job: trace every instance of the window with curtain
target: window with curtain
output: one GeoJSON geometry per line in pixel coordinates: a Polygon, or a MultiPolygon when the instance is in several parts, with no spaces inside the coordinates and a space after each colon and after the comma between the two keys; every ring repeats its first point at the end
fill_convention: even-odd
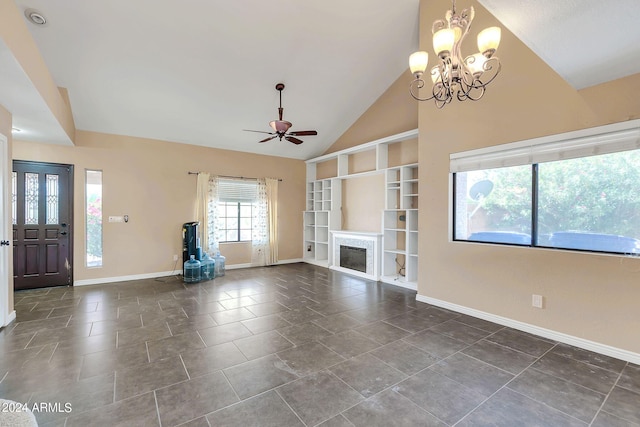
{"type": "Polygon", "coordinates": [[[218,183],[217,223],[215,228],[216,236],[216,240],[221,243],[232,242],[251,241],[252,237],[253,207],[256,202],[258,197],[257,186],[257,182],[253,181],[230,180],[220,179],[218,183]]]}
{"type": "Polygon", "coordinates": [[[640,134],[640,120],[607,126],[452,155],[450,164],[453,177],[454,219],[453,240],[471,241],[635,255],[640,255],[640,134]]]}
{"type": "Polygon", "coordinates": [[[198,194],[197,203],[198,220],[206,224],[206,236],[203,240],[208,252],[213,254],[219,251],[219,243],[251,241],[251,261],[252,265],[270,265],[278,262],[277,243],[277,199],[278,179],[262,178],[254,180],[240,179],[230,179],[204,174],[199,174],[198,194]],[[207,191],[203,191],[206,183],[207,191]]]}

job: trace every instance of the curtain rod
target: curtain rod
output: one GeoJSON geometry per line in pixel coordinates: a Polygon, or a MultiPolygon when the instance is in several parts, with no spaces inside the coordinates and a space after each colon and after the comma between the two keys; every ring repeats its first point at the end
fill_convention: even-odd
{"type": "MultiPolygon", "coordinates": [[[[237,179],[246,180],[257,180],[258,178],[245,177],[241,176],[235,176],[221,175],[217,175],[218,177],[225,178],[237,179]]],[[[191,175],[197,175],[203,172],[195,172],[189,171],[188,174],[191,175]]],[[[281,178],[277,178],[278,181],[282,182],[284,180],[281,178]]]]}

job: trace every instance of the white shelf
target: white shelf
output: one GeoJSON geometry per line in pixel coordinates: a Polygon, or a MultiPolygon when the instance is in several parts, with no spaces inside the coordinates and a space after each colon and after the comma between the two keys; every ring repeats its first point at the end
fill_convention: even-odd
{"type": "Polygon", "coordinates": [[[402,254],[406,254],[406,252],[405,250],[395,249],[385,249],[384,251],[385,253],[402,254]]]}
{"type": "Polygon", "coordinates": [[[303,212],[304,232],[304,252],[303,259],[307,262],[327,267],[329,266],[328,256],[330,252],[329,233],[334,227],[340,228],[341,184],[337,178],[315,180],[315,165],[308,165],[307,178],[312,180],[307,183],[306,201],[307,211],[303,212]]]}
{"type": "Polygon", "coordinates": [[[398,286],[412,290],[417,290],[417,282],[413,281],[407,281],[405,277],[401,276],[382,276],[380,279],[382,282],[398,286]]]}
{"type": "Polygon", "coordinates": [[[389,167],[390,145],[399,142],[417,138],[419,130],[415,129],[350,148],[311,159],[306,161],[307,169],[306,204],[307,210],[304,214],[305,251],[303,259],[310,264],[331,266],[332,243],[330,237],[331,231],[341,230],[342,186],[342,179],[384,173],[385,181],[383,190],[385,197],[382,225],[382,268],[379,279],[388,283],[417,290],[418,248],[418,217],[419,171],[417,163],[389,167]],[[349,174],[349,159],[350,155],[375,149],[376,162],[374,170],[349,174]],[[318,179],[316,165],[330,160],[336,161],[336,178],[318,179]],[[404,276],[398,273],[401,265],[404,276]]]}

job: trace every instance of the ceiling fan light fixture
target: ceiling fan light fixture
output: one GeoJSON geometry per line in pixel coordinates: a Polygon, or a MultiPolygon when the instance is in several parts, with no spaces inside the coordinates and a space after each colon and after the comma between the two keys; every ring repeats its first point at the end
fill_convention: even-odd
{"type": "Polygon", "coordinates": [[[269,124],[272,129],[276,132],[280,133],[281,132],[287,132],[287,131],[292,125],[292,123],[287,121],[279,120],[274,120],[276,121],[271,121],[269,124]]]}
{"type": "Polygon", "coordinates": [[[268,123],[273,130],[273,132],[269,132],[250,130],[246,130],[246,131],[270,134],[271,136],[258,142],[263,143],[277,138],[281,141],[284,137],[285,140],[297,145],[301,144],[304,142],[295,136],[310,136],[317,135],[317,131],[311,130],[292,132],[287,132],[292,126],[291,122],[283,120],[282,91],[286,86],[282,83],[278,83],[275,87],[279,94],[278,120],[274,120],[268,123]]]}

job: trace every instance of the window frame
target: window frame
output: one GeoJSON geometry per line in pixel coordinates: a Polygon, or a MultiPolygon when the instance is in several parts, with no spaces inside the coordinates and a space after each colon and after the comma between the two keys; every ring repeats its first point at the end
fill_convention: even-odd
{"type": "MultiPolygon", "coordinates": [[[[241,243],[248,242],[252,241],[252,237],[247,240],[241,240],[242,231],[248,231],[253,232],[253,203],[246,202],[232,201],[219,201],[218,206],[224,205],[226,214],[226,209],[229,204],[236,204],[238,213],[236,218],[237,222],[237,240],[226,240],[227,232],[235,230],[231,228],[226,228],[220,227],[221,234],[225,236],[225,240],[220,239],[218,242],[221,243],[241,243]],[[241,219],[245,219],[249,218],[251,222],[251,228],[247,229],[241,227],[241,219]],[[251,215],[248,217],[242,215],[242,209],[243,205],[251,210],[251,215]]],[[[227,216],[222,216],[218,215],[218,220],[225,219],[225,226],[227,219],[233,217],[227,216]]]]}
{"type": "Polygon", "coordinates": [[[85,252],[84,257],[85,263],[85,267],[91,269],[98,268],[102,268],[104,264],[104,207],[103,203],[104,189],[104,174],[102,169],[85,169],[84,180],[84,189],[85,197],[84,204],[85,238],[85,252]],[[89,185],[99,185],[94,183],[90,183],[95,177],[91,179],[89,174],[96,174],[96,177],[99,175],[100,185],[99,205],[100,207],[100,217],[97,223],[91,224],[89,220],[89,214],[90,204],[89,185]],[[95,232],[90,233],[89,229],[91,225],[97,226],[99,231],[100,257],[92,261],[88,258],[94,254],[90,253],[89,247],[91,244],[90,237],[97,238],[95,232]]]}
{"type": "Polygon", "coordinates": [[[615,252],[596,249],[566,248],[554,246],[541,245],[538,240],[539,226],[538,222],[539,210],[539,164],[551,161],[561,161],[626,151],[640,150],[640,120],[629,121],[550,136],[463,152],[450,154],[450,206],[449,241],[457,242],[546,249],[604,254],[618,256],[640,256],[640,253],[615,252]],[[469,240],[456,237],[457,213],[457,199],[458,194],[456,173],[466,172],[521,165],[531,165],[531,244],[524,244],[469,240]]]}

